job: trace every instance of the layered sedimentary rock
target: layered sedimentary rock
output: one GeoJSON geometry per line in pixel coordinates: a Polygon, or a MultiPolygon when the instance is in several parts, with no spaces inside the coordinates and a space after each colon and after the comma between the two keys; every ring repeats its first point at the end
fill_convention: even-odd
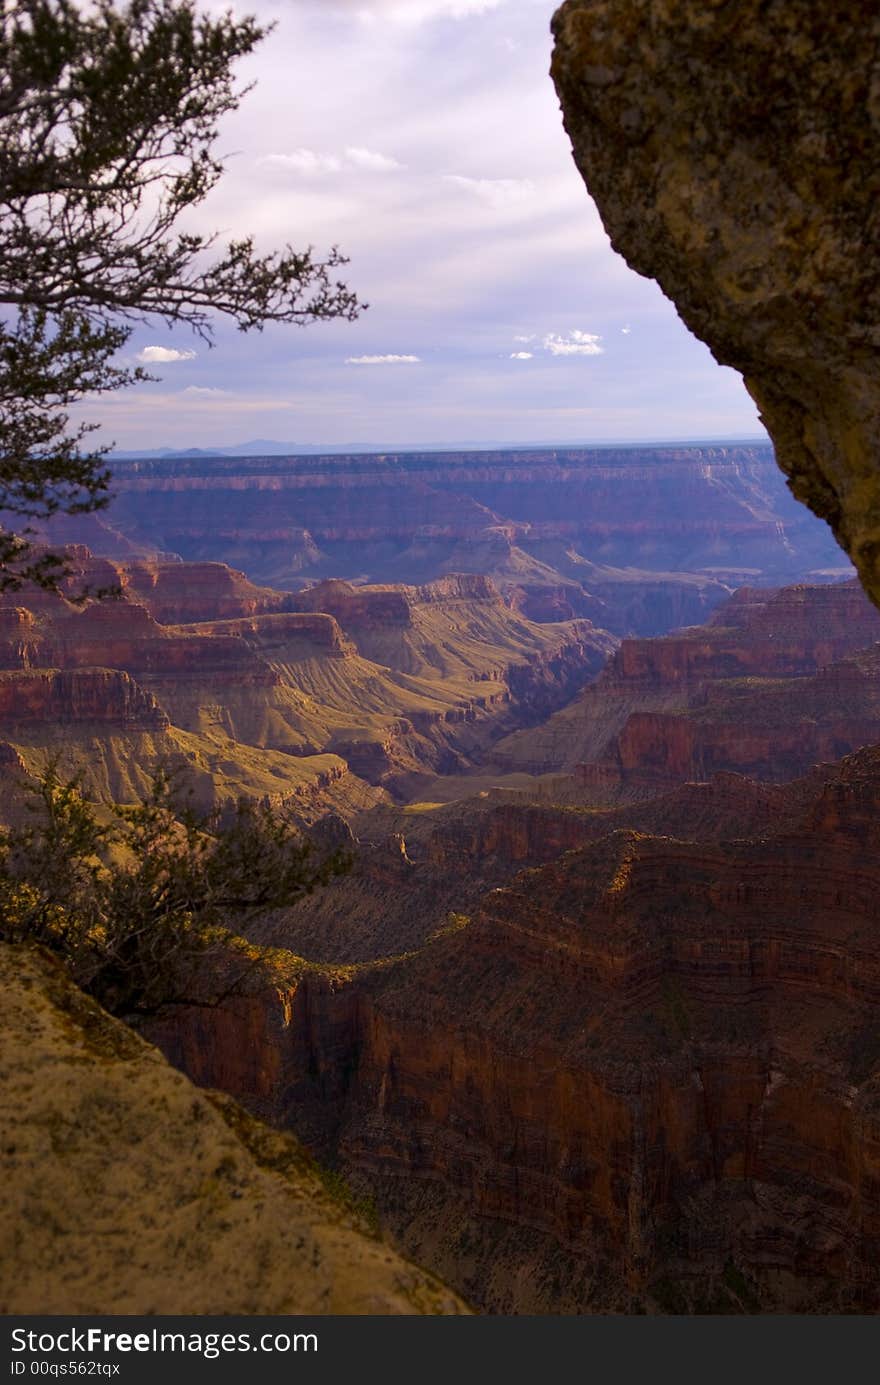
{"type": "Polygon", "coordinates": [[[145,606],[156,620],[163,624],[179,624],[244,617],[281,609],[284,601],[283,595],[270,589],[255,586],[241,573],[221,562],[211,562],[179,564],[155,561],[115,563],[123,590],[145,606]]]}
{"type": "Polygon", "coordinates": [[[725,844],[716,828],[702,841],[650,835],[629,829],[600,836],[486,894],[480,906],[421,948],[369,967],[307,971],[282,997],[261,1000],[275,1066],[257,1078],[236,1059],[243,1047],[215,1016],[178,1017],[164,1039],[173,1057],[203,1081],[215,1081],[219,1063],[242,1097],[298,1129],[315,1148],[331,1151],[373,1196],[403,1244],[492,1311],[878,1310],[876,1267],[880,1236],[880,1056],[875,1025],[880,986],[877,851],[880,761],[872,750],[796,790],[753,791],[747,815],[775,796],[776,830],[725,844]]]}
{"type": "Polygon", "coordinates": [[[162,732],[168,729],[169,719],[152,695],[143,691],[125,672],[106,668],[88,668],[67,672],[49,669],[15,672],[0,672],[0,722],[8,731],[16,727],[27,726],[83,724],[127,731],[162,732]]]}
{"type": "Polygon", "coordinates": [[[9,1314],[409,1314],[466,1312],[456,1296],[370,1235],[361,1217],[323,1182],[319,1171],[293,1139],[262,1127],[226,1097],[200,1093],[155,1050],[81,994],[47,955],[6,945],[0,950],[0,1046],[0,1121],[4,1153],[4,1214],[0,1231],[0,1311],[9,1314]]]}
{"type": "MultiPolygon", "coordinates": [[[[522,868],[549,863],[565,853],[625,828],[657,835],[674,834],[713,842],[764,833],[798,821],[816,786],[810,777],[795,786],[762,785],[735,773],[720,773],[702,784],[687,784],[653,798],[605,809],[556,803],[551,795],[538,803],[530,790],[495,789],[445,805],[375,809],[357,818],[357,834],[347,836],[345,846],[353,861],[352,871],[290,908],[249,923],[246,936],[257,944],[286,949],[314,963],[335,965],[369,962],[418,948],[449,925],[450,919],[475,909],[488,888],[506,884],[522,868]]],[[[267,1055],[276,1041],[262,1036],[235,1044],[236,1052],[267,1055]]],[[[202,1047],[210,1054],[214,1042],[207,1036],[202,1047]]],[[[570,784],[560,781],[556,796],[570,784]]]]}
{"type": "MultiPolygon", "coordinates": [[[[264,798],[320,790],[348,775],[356,798],[359,785],[400,793],[421,778],[457,771],[513,727],[531,724],[563,704],[598,671],[617,641],[585,620],[537,625],[506,605],[491,581],[475,575],[447,578],[426,587],[356,587],[344,582],[325,582],[298,596],[258,589],[221,564],[124,564],[96,558],[83,549],[69,551],[68,593],[115,587],[117,596],[79,606],[52,592],[19,593],[16,606],[0,607],[0,663],[18,703],[0,707],[0,728],[18,727],[28,721],[30,746],[40,747],[39,715],[19,716],[29,687],[66,688],[76,672],[83,687],[113,691],[113,707],[91,719],[118,722],[119,688],[157,707],[154,720],[137,727],[131,708],[122,719],[128,730],[171,730],[174,763],[185,760],[197,775],[225,778],[231,791],[249,785],[264,798]],[[163,625],[144,602],[165,614],[199,612],[204,618],[194,623],[163,625]]],[[[156,759],[155,747],[116,746],[114,770],[102,750],[96,764],[92,750],[80,745],[91,790],[128,799],[137,777],[118,771],[126,762],[144,772],[156,759]]],[[[86,715],[54,716],[55,704],[45,689],[37,698],[46,713],[43,741],[51,742],[60,724],[86,723],[86,715]]]]}
{"type": "MultiPolygon", "coordinates": [[[[766,446],[751,447],[558,449],[483,453],[439,453],[287,458],[193,458],[115,463],[114,499],[108,521],[139,545],[199,561],[222,558],[256,581],[294,590],[321,578],[422,585],[450,573],[489,574],[509,601],[535,620],[585,617],[620,634],[650,634],[700,619],[739,581],[790,579],[843,564],[830,536],[788,497],[766,446]],[[628,500],[637,485],[642,502],[636,517],[628,500]]],[[[112,534],[101,551],[116,556],[119,546],[112,534]]]]}
{"type": "Polygon", "coordinates": [[[626,781],[633,789],[654,791],[689,778],[703,779],[720,770],[734,770],[777,781],[798,776],[819,760],[833,760],[878,737],[878,659],[869,649],[880,637],[880,617],[855,582],[768,590],[742,589],[712,615],[708,623],[654,639],[624,640],[597,681],[541,727],[515,734],[492,749],[493,761],[507,770],[577,771],[598,802],[626,781]],[[867,645],[869,651],[855,660],[852,656],[867,645]]]}
{"type": "Polygon", "coordinates": [[[609,786],[614,783],[644,790],[690,780],[704,780],[719,770],[732,770],[781,783],[805,772],[813,764],[833,761],[854,749],[875,740],[880,732],[880,648],[873,651],[835,663],[811,678],[781,681],[766,679],[728,680],[709,686],[693,697],[686,709],[631,714],[619,734],[606,746],[598,763],[579,767],[583,782],[609,786]]]}
{"type": "Polygon", "coordinates": [[[657,280],[690,328],[709,345],[718,360],[741,371],[776,445],[777,458],[795,494],[830,524],[875,600],[880,599],[880,395],[877,216],[880,199],[880,31],[873,6],[816,7],[810,0],[747,0],[734,6],[695,0],[567,0],[555,16],[554,76],[575,158],[615,247],[634,269],[657,280]]]}

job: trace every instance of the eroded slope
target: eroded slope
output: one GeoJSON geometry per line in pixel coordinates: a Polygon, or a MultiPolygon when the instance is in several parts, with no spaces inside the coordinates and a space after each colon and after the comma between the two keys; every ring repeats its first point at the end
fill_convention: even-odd
{"type": "Polygon", "coordinates": [[[370,1235],[356,1214],[330,1194],[318,1171],[294,1140],[262,1127],[226,1097],[199,1092],[154,1049],[76,990],[47,955],[5,945],[0,950],[0,1122],[4,1152],[4,1213],[0,1235],[0,1310],[8,1314],[257,1314],[290,1313],[375,1314],[456,1313],[466,1311],[456,1296],[370,1235]]]}

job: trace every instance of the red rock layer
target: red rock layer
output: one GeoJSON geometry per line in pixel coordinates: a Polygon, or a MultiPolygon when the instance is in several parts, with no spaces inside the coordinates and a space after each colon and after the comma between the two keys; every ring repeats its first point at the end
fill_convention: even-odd
{"type": "Polygon", "coordinates": [[[582,846],[486,895],[477,914],[413,954],[341,975],[311,970],[280,1000],[266,996],[266,1017],[237,1023],[272,1027],[273,1070],[245,1054],[220,1015],[179,1020],[165,1043],[175,1059],[207,1084],[223,1075],[237,1093],[291,1125],[373,1191],[396,1234],[484,1306],[496,1311],[880,1309],[876,1272],[880,1241],[880,1055],[875,1022],[880,993],[880,751],[855,755],[818,790],[796,829],[724,845],[619,832],[582,846]]]}
{"type": "Polygon", "coordinates": [[[683,630],[662,638],[623,641],[608,673],[609,679],[633,687],[641,685],[690,686],[711,679],[747,677],[792,677],[811,673],[849,653],[880,640],[880,615],[855,581],[836,584],[786,587],[778,591],[740,590],[711,617],[707,625],[683,630]]]}
{"type": "MultiPolygon", "coordinates": [[[[324,583],[298,598],[255,588],[221,564],[118,563],[92,557],[85,549],[70,549],[68,595],[116,587],[116,596],[84,605],[43,590],[19,595],[17,606],[0,607],[0,669],[18,670],[107,668],[120,670],[158,700],[176,728],[221,740],[223,764],[233,766],[232,742],[303,758],[336,754],[347,761],[353,775],[400,794],[423,778],[456,771],[512,726],[527,724],[563,703],[597,671],[615,641],[584,621],[553,628],[533,626],[504,605],[496,589],[481,576],[449,577],[429,587],[356,587],[340,582],[324,583]],[[197,613],[203,618],[191,624],[160,624],[145,602],[163,613],[197,613]]],[[[279,766],[266,765],[266,776],[275,776],[279,766]]]]}
{"type": "Polygon", "coordinates": [[[136,731],[162,731],[169,727],[168,717],[152,695],[139,687],[124,671],[105,668],[89,668],[69,671],[48,670],[0,672],[0,724],[10,729],[23,726],[87,724],[136,731]]]}
{"type": "Polygon", "coordinates": [[[880,637],[880,616],[855,583],[846,583],[766,590],[742,589],[704,624],[652,639],[624,639],[596,681],[543,727],[520,733],[492,750],[493,761],[508,770],[577,772],[588,801],[606,803],[661,790],[688,779],[703,779],[724,770],[779,782],[805,773],[814,762],[835,760],[880,735],[880,656],[870,648],[880,637]]]}

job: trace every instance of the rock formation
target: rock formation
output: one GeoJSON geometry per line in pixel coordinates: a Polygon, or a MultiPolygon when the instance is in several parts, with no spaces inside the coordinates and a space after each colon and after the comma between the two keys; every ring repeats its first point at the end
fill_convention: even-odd
{"type": "Polygon", "coordinates": [[[200,796],[324,797],[323,807],[362,806],[389,791],[399,796],[421,780],[468,766],[491,743],[517,726],[531,725],[569,700],[600,668],[617,641],[585,620],[538,625],[505,604],[491,581],[478,575],[450,576],[427,586],[360,586],[328,581],[298,595],[257,588],[220,563],[112,563],[79,549],[69,551],[70,590],[114,586],[119,596],[80,606],[48,591],[18,592],[15,605],[0,606],[0,731],[26,760],[58,747],[59,728],[65,727],[65,760],[79,756],[89,792],[130,801],[162,754],[197,777],[200,796]],[[195,623],[164,625],[148,607],[164,615],[201,614],[195,623]],[[151,733],[150,744],[131,739],[135,733],[151,733]]]}
{"type": "Polygon", "coordinates": [[[741,589],[702,626],[686,628],[661,638],[624,640],[598,679],[570,704],[537,728],[516,733],[492,748],[492,760],[499,768],[537,773],[576,769],[597,803],[612,801],[622,785],[643,793],[729,769],[776,781],[795,778],[819,760],[833,760],[877,738],[880,662],[871,648],[880,637],[880,618],[856,582],[765,590],[741,589]]]}
{"type": "Polygon", "coordinates": [[[743,0],[735,5],[685,0],[567,0],[554,17],[553,73],[577,163],[614,245],[634,269],[657,280],[690,328],[709,345],[718,360],[741,371],[765,421],[794,494],[830,524],[872,597],[880,602],[880,375],[877,249],[880,192],[880,21],[873,6],[817,6],[810,0],[743,0]]]}
{"type": "MultiPolygon", "coordinates": [[[[221,557],[255,581],[295,590],[323,577],[420,586],[455,572],[492,576],[507,601],[532,618],[553,621],[583,616],[618,634],[653,634],[704,618],[732,587],[744,581],[786,581],[845,565],[828,532],[790,499],[766,445],[750,447],[620,448],[276,458],[192,458],[114,463],[114,492],[105,544],[89,529],[89,546],[111,556],[159,619],[201,619],[221,614],[200,603],[201,573],[189,604],[195,615],[173,615],[175,599],[150,588],[151,563],[134,561],[117,540],[123,530],[132,547],[174,553],[193,563],[221,557]],[[630,498],[636,485],[642,501],[634,517],[630,498]]],[[[261,588],[243,588],[240,580],[231,597],[250,600],[254,612],[271,609],[261,588]]],[[[167,591],[176,582],[173,570],[162,579],[167,591]]]]}
{"type": "Polygon", "coordinates": [[[173,1059],[204,1083],[222,1076],[238,1096],[298,1130],[315,1149],[331,1151],[377,1200],[383,1217],[410,1253],[438,1270],[480,1306],[497,1312],[672,1311],[878,1311],[876,1259],[880,1243],[880,1060],[875,1021],[880,988],[877,857],[880,757],[867,751],[793,789],[735,791],[733,779],[719,782],[712,804],[703,785],[644,813],[660,824],[676,811],[690,839],[628,830],[597,832],[588,814],[534,824],[516,809],[501,833],[519,855],[543,851],[547,864],[524,871],[420,947],[364,967],[305,971],[282,995],[269,989],[232,1023],[205,1011],[173,1017],[160,1039],[173,1059]],[[750,838],[724,841],[724,814],[729,825],[758,827],[750,838]],[[261,1051],[272,1061],[253,1069],[261,1051]]]}
{"type": "Polygon", "coordinates": [[[0,1124],[4,1154],[4,1214],[0,1231],[0,1311],[6,1314],[383,1314],[460,1313],[466,1311],[456,1296],[370,1235],[362,1216],[332,1188],[295,1140],[262,1127],[227,1097],[197,1091],[150,1046],[80,993],[46,954],[4,945],[0,951],[0,1124]]]}

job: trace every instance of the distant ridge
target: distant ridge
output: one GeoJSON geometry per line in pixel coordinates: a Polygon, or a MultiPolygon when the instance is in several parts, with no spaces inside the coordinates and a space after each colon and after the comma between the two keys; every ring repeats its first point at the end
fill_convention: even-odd
{"type": "Polygon", "coordinates": [[[570,440],[539,439],[525,442],[507,442],[500,440],[466,440],[450,442],[366,443],[329,444],[285,442],[263,439],[217,447],[176,448],[168,446],[151,449],[114,449],[112,456],[121,460],[217,457],[343,455],[419,452],[494,451],[528,451],[540,448],[610,448],[719,445],[770,444],[766,433],[745,435],[725,435],[708,437],[630,440],[605,439],[598,441],[580,439],[570,440]]]}

